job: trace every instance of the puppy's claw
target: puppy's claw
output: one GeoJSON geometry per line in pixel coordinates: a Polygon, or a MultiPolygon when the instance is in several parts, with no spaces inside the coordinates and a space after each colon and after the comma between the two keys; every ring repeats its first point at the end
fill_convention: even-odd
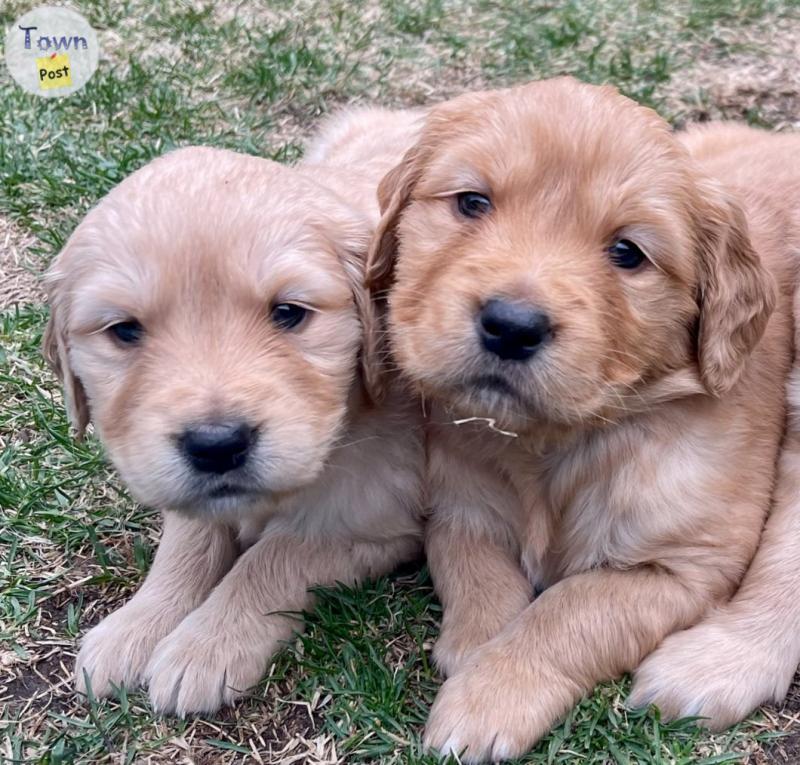
{"type": "Polygon", "coordinates": [[[215,625],[200,611],[195,611],[158,644],[145,671],[152,706],[160,713],[181,716],[216,712],[220,707],[230,705],[261,679],[270,656],[278,645],[275,641],[268,641],[263,628],[257,634],[244,629],[226,629],[224,624],[215,625]]]}

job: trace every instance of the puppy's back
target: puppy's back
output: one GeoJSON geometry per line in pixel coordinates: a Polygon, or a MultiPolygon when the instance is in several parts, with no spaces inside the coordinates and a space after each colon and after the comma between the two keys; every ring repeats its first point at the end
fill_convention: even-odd
{"type": "Polygon", "coordinates": [[[770,206],[788,213],[800,227],[800,133],[773,133],[739,124],[720,122],[694,126],[679,134],[679,138],[690,153],[709,173],[726,184],[736,187],[747,196],[758,195],[768,201],[770,206]]]}
{"type": "Polygon", "coordinates": [[[389,171],[415,141],[420,130],[427,110],[391,110],[378,107],[358,107],[338,112],[327,118],[306,146],[303,164],[325,164],[342,167],[369,167],[382,174],[389,171]]]}
{"type": "Polygon", "coordinates": [[[415,142],[422,125],[425,112],[421,110],[391,110],[373,107],[358,107],[341,111],[329,117],[309,140],[299,169],[308,171],[316,180],[339,194],[366,215],[376,224],[380,213],[377,200],[377,187],[383,176],[399,163],[406,152],[415,142]]]}

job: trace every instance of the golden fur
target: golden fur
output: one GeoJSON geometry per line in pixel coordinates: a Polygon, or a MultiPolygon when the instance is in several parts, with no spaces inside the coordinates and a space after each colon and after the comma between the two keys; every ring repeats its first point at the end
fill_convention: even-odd
{"type": "MultiPolygon", "coordinates": [[[[693,160],[660,117],[613,91],[559,78],[502,91],[468,94],[432,109],[417,143],[380,184],[381,218],[366,270],[376,306],[385,312],[392,358],[428,404],[428,485],[433,514],[425,536],[429,563],[445,614],[434,658],[448,677],[437,698],[426,728],[425,745],[443,752],[466,750],[465,761],[498,760],[523,754],[594,684],[633,669],[668,635],[693,624],[732,595],[753,555],[770,501],[784,419],[784,390],[792,349],[791,297],[795,282],[790,211],[780,193],[765,196],[743,176],[738,190],[713,178],[713,163],[693,160]],[[476,312],[495,297],[527,302],[549,314],[553,338],[527,363],[501,361],[482,351],[476,332],[476,312]],[[629,272],[610,263],[608,248],[621,239],[634,240],[649,256],[644,265],[629,272]],[[458,212],[457,194],[474,191],[491,198],[492,210],[476,220],[458,212]]],[[[371,365],[386,364],[378,333],[371,365]]]]}
{"type": "MultiPolygon", "coordinates": [[[[656,703],[665,719],[699,715],[707,726],[719,730],[741,720],[761,703],[784,699],[800,660],[800,462],[800,367],[796,359],[788,387],[788,424],[778,468],[777,484],[772,510],[755,557],[735,597],[692,628],[670,636],[637,670],[630,701],[635,704],[656,703]]],[[[680,137],[695,158],[716,177],[762,199],[776,216],[789,216],[789,225],[783,224],[784,238],[776,244],[800,258],[800,136],[793,134],[770,134],[741,126],[719,124],[692,129],[680,137]]],[[[800,292],[794,293],[795,350],[800,342],[797,320],[800,315],[800,292]]]]}
{"type": "MultiPolygon", "coordinates": [[[[95,696],[109,695],[113,685],[135,686],[146,682],[155,709],[180,714],[215,711],[260,680],[271,656],[300,624],[285,614],[311,607],[310,585],[356,581],[385,572],[419,552],[422,446],[416,406],[396,391],[379,407],[366,398],[357,372],[363,326],[369,326],[370,307],[362,286],[364,254],[379,211],[373,196],[381,168],[399,160],[403,150],[387,148],[371,173],[346,171],[322,136],[317,139],[315,161],[290,169],[269,161],[209,148],[184,148],[152,162],[121,183],[85,217],[46,276],[52,313],[44,349],[63,379],[68,409],[79,432],[91,421],[119,473],[137,500],[164,511],[164,531],[152,568],[136,596],[84,636],[76,668],[76,685],[83,692],[89,677],[95,696]],[[222,418],[242,419],[259,432],[244,465],[221,475],[195,471],[178,444],[187,426],[222,418]],[[311,311],[296,329],[285,329],[270,319],[273,305],[301,304],[311,311]],[[145,328],[143,338],[134,344],[121,343],[109,327],[134,318],[145,328]]],[[[359,141],[360,123],[354,123],[353,142],[359,141]]]]}

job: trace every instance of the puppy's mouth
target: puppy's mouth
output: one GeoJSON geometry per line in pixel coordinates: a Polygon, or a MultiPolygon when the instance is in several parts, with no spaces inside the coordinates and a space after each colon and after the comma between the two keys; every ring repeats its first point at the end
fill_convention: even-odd
{"type": "Polygon", "coordinates": [[[488,372],[470,376],[455,385],[455,393],[458,398],[464,397],[481,408],[492,410],[499,408],[507,412],[509,408],[525,412],[533,408],[532,403],[527,397],[508,376],[493,372],[488,372]]]}
{"type": "Polygon", "coordinates": [[[207,496],[211,499],[222,499],[243,497],[253,495],[257,493],[255,489],[245,486],[238,485],[226,482],[223,482],[208,491],[207,496]]]}
{"type": "Polygon", "coordinates": [[[517,390],[508,379],[501,375],[497,374],[483,374],[472,377],[466,381],[463,387],[469,390],[486,391],[510,397],[519,400],[521,397],[517,390]]]}
{"type": "Polygon", "coordinates": [[[533,406],[527,395],[508,376],[492,371],[488,371],[466,376],[430,393],[464,417],[490,417],[509,423],[525,422],[530,418],[533,406]]]}

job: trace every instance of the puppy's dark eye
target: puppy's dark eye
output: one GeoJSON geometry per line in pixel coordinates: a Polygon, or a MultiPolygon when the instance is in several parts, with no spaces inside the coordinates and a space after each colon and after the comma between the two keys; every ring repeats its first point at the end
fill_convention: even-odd
{"type": "Polygon", "coordinates": [[[137,320],[129,320],[131,321],[120,322],[109,327],[107,331],[117,340],[121,343],[127,345],[135,345],[139,343],[144,335],[144,328],[137,320]]]}
{"type": "Polygon", "coordinates": [[[273,306],[271,313],[271,321],[278,327],[285,330],[293,329],[303,322],[309,311],[301,305],[290,303],[281,303],[273,306]]]}
{"type": "Polygon", "coordinates": [[[617,267],[630,270],[638,267],[646,260],[646,256],[638,246],[630,240],[622,239],[611,246],[608,250],[611,258],[611,262],[617,267]]]}
{"type": "Polygon", "coordinates": [[[490,212],[492,208],[492,204],[488,197],[474,192],[464,192],[457,195],[457,204],[459,213],[469,218],[478,218],[490,212]]]}

